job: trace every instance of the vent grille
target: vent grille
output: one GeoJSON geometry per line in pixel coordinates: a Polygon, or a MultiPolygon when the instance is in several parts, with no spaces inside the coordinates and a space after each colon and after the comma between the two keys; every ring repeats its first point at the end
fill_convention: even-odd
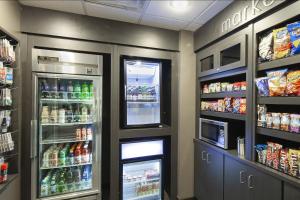
{"type": "Polygon", "coordinates": [[[85,2],[93,4],[96,4],[113,8],[117,8],[117,9],[133,11],[138,12],[144,9],[144,8],[149,0],[108,0],[84,0],[85,2]]]}

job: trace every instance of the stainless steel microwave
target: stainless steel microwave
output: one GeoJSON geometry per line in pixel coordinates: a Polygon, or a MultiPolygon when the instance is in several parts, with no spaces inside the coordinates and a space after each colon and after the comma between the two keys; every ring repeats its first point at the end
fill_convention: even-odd
{"type": "Polygon", "coordinates": [[[199,121],[199,139],[200,139],[212,144],[225,149],[228,149],[228,122],[225,122],[213,120],[202,118],[200,118],[199,121]]]}

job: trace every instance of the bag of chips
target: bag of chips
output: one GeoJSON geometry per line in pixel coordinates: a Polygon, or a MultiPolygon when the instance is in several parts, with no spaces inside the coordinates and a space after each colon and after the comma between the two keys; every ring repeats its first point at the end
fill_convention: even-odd
{"type": "Polygon", "coordinates": [[[288,31],[290,35],[290,39],[292,46],[291,51],[291,55],[294,55],[300,53],[300,22],[294,22],[296,23],[288,24],[287,27],[288,31]]]}
{"type": "Polygon", "coordinates": [[[298,177],[299,169],[298,170],[299,166],[298,160],[299,158],[299,150],[289,149],[289,175],[296,177],[298,177]]]}
{"type": "Polygon", "coordinates": [[[278,29],[273,30],[274,44],[274,59],[278,59],[286,57],[290,55],[290,50],[291,46],[289,33],[288,32],[287,27],[283,27],[278,29]]]}
{"type": "Polygon", "coordinates": [[[267,159],[266,164],[271,167],[278,170],[279,168],[280,152],[282,148],[282,145],[276,143],[268,142],[267,145],[268,143],[267,152],[267,159]]]}
{"type": "Polygon", "coordinates": [[[224,99],[225,107],[225,111],[228,112],[232,112],[232,98],[230,97],[225,97],[224,99]]]}
{"type": "Polygon", "coordinates": [[[286,93],[289,95],[293,95],[300,96],[300,70],[295,70],[297,71],[292,71],[287,74],[287,82],[286,93]]]}
{"type": "Polygon", "coordinates": [[[267,151],[266,148],[267,150],[267,145],[263,144],[257,144],[255,147],[256,151],[258,155],[258,162],[262,164],[266,164],[266,155],[267,151]]]}
{"type": "Polygon", "coordinates": [[[280,171],[282,171],[284,173],[288,173],[289,169],[289,160],[288,153],[288,149],[281,149],[280,156],[280,171]]]}
{"type": "Polygon", "coordinates": [[[259,58],[259,62],[267,61],[272,60],[273,52],[273,34],[272,32],[268,32],[259,39],[258,52],[259,58]]]}
{"type": "Polygon", "coordinates": [[[268,79],[270,78],[266,77],[264,77],[256,79],[256,85],[258,90],[258,94],[261,96],[269,96],[269,92],[268,79]]]}
{"type": "Polygon", "coordinates": [[[267,72],[267,75],[269,79],[268,82],[270,96],[283,96],[285,95],[285,91],[287,83],[287,80],[286,75],[287,69],[281,69],[283,70],[279,70],[267,72]]]}
{"type": "Polygon", "coordinates": [[[232,108],[232,112],[235,113],[239,113],[240,111],[240,104],[241,106],[240,98],[235,98],[234,100],[233,98],[232,108]]]}

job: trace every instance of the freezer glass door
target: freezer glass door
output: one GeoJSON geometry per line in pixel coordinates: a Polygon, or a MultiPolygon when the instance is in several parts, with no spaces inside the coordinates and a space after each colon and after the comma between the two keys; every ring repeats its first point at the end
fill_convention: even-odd
{"type": "Polygon", "coordinates": [[[127,125],[130,126],[138,125],[161,124],[160,113],[160,84],[161,80],[160,75],[161,67],[160,63],[151,63],[142,61],[132,60],[125,60],[126,73],[127,81],[126,79],[125,94],[127,110],[127,125]]]}
{"type": "Polygon", "coordinates": [[[161,160],[150,160],[152,161],[147,161],[131,163],[123,165],[123,183],[122,194],[123,200],[160,200],[161,198],[162,179],[161,170],[161,160]]]}
{"type": "Polygon", "coordinates": [[[37,108],[38,115],[37,119],[38,123],[38,163],[38,194],[39,198],[57,195],[61,195],[69,193],[92,189],[95,183],[93,171],[95,171],[95,150],[99,144],[98,140],[99,132],[98,122],[100,117],[99,107],[97,105],[98,97],[100,96],[97,85],[100,84],[98,79],[78,76],[72,76],[62,75],[67,78],[60,78],[46,75],[37,78],[37,108]]]}

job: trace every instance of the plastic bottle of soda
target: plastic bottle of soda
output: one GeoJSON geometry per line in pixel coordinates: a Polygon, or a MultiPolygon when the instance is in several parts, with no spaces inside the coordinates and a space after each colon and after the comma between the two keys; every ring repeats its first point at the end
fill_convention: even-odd
{"type": "Polygon", "coordinates": [[[75,111],[74,116],[74,122],[80,122],[81,120],[80,110],[79,105],[78,105],[75,111]]]}
{"type": "Polygon", "coordinates": [[[66,115],[65,113],[66,117],[66,122],[68,123],[72,123],[73,121],[73,110],[71,105],[70,104],[67,110],[66,111],[66,115]]]}
{"type": "Polygon", "coordinates": [[[86,82],[85,81],[82,85],[81,92],[81,98],[84,99],[88,99],[89,95],[89,88],[86,82]]]}
{"type": "Polygon", "coordinates": [[[94,86],[92,81],[89,85],[89,97],[91,100],[94,96],[94,86]]]}
{"type": "Polygon", "coordinates": [[[54,172],[51,178],[50,185],[50,190],[51,194],[56,194],[57,192],[57,187],[56,182],[57,176],[57,172],[54,172]]]}
{"type": "Polygon", "coordinates": [[[63,170],[59,175],[58,182],[57,186],[58,190],[59,193],[63,193],[67,192],[66,182],[65,177],[65,173],[63,170]]]}
{"type": "Polygon", "coordinates": [[[80,99],[81,95],[81,87],[79,81],[76,81],[74,85],[74,94],[76,99],[80,99]]]}
{"type": "Polygon", "coordinates": [[[68,192],[70,192],[74,191],[74,180],[73,173],[71,169],[68,169],[66,175],[66,181],[68,192]]]}
{"type": "Polygon", "coordinates": [[[88,144],[90,143],[86,142],[83,146],[81,152],[81,162],[84,163],[88,163],[89,161],[89,153],[88,144]]]}
{"type": "Polygon", "coordinates": [[[72,81],[68,81],[67,91],[68,95],[67,94],[68,98],[68,99],[72,99],[75,98],[74,93],[73,95],[74,90],[73,86],[72,81]]]}
{"type": "Polygon", "coordinates": [[[50,177],[49,172],[46,177],[42,180],[41,185],[41,193],[40,191],[42,197],[46,196],[49,196],[50,186],[50,177]]]}
{"type": "Polygon", "coordinates": [[[73,144],[69,151],[68,160],[68,164],[70,165],[74,165],[75,162],[74,157],[74,153],[76,146],[76,144],[77,143],[73,144]]]}
{"type": "Polygon", "coordinates": [[[62,99],[67,99],[68,97],[66,91],[67,93],[67,89],[64,81],[61,80],[59,83],[59,89],[58,87],[59,91],[59,98],[62,99]]]}
{"type": "Polygon", "coordinates": [[[76,147],[74,155],[74,160],[75,164],[80,164],[81,162],[81,155],[82,151],[81,153],[82,142],[80,142],[76,147]]]}
{"type": "Polygon", "coordinates": [[[77,190],[81,188],[81,171],[79,167],[75,167],[74,169],[73,167],[73,177],[75,188],[75,190],[77,190]]]}

